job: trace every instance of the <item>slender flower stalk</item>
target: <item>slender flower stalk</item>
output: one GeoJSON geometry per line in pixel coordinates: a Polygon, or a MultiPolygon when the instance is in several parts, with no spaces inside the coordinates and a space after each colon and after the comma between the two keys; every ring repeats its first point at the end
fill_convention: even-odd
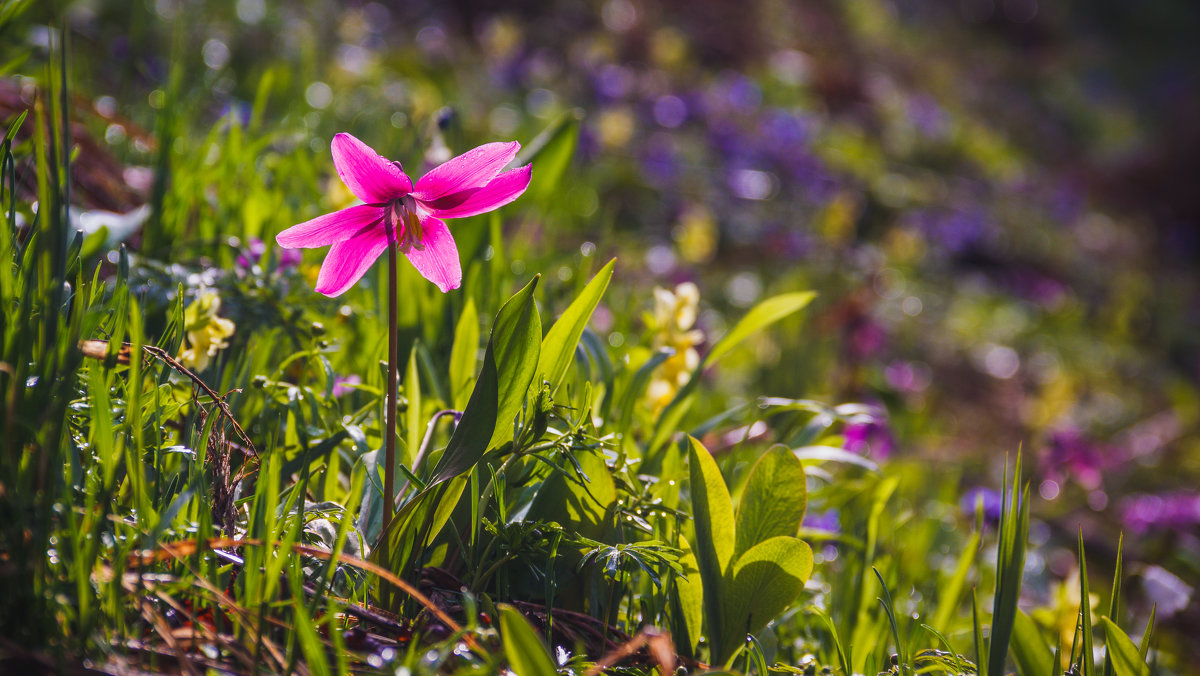
{"type": "Polygon", "coordinates": [[[339,132],[332,141],[331,150],[337,174],[354,195],[364,202],[291,227],[278,234],[276,242],[284,248],[310,248],[330,246],[316,283],[316,291],[334,298],[356,284],[386,248],[388,252],[388,379],[385,409],[384,531],[394,515],[395,438],[398,382],[397,269],[399,253],[403,253],[423,277],[436,284],[443,293],[461,286],[462,274],[456,245],[443,219],[467,217],[491,211],[515,200],[527,189],[531,178],[531,164],[502,173],[521,148],[517,142],[485,144],[441,164],[413,183],[398,162],[389,161],[352,135],[339,132]]]}

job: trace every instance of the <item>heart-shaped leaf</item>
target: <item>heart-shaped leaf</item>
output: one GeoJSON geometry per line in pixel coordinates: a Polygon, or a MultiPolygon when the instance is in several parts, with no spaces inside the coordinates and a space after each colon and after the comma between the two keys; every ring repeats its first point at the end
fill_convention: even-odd
{"type": "Polygon", "coordinates": [[[764,453],[755,464],[750,473],[737,513],[735,559],[759,543],[776,536],[795,536],[803,520],[807,502],[806,481],[803,464],[786,447],[778,446],[764,453]]]}
{"type": "Polygon", "coordinates": [[[737,561],[730,572],[724,623],[718,655],[720,660],[725,660],[745,639],[745,635],[760,632],[767,623],[791,604],[802,590],[813,569],[812,549],[804,542],[795,537],[779,536],[765,540],[747,550],[737,561]]]}

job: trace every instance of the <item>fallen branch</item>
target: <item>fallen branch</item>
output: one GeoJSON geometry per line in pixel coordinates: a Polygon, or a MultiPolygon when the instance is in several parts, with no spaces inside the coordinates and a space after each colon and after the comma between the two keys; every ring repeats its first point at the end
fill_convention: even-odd
{"type": "MultiPolygon", "coordinates": [[[[254,457],[259,456],[253,443],[234,417],[223,397],[210,388],[198,375],[186,367],[164,350],[155,346],[143,345],[142,350],[190,379],[193,383],[206,392],[246,445],[243,450],[254,457]]],[[[109,341],[93,339],[79,341],[79,347],[84,356],[95,359],[102,360],[108,359],[109,341]]],[[[127,342],[122,344],[116,355],[116,363],[128,365],[131,359],[132,345],[127,342]]]]}

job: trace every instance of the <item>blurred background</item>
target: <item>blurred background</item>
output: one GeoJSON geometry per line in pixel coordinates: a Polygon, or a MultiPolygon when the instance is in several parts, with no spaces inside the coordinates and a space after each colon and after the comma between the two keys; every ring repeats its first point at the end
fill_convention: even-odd
{"type": "MultiPolygon", "coordinates": [[[[295,2],[159,0],[36,4],[4,37],[27,58],[45,50],[58,16],[68,17],[79,149],[76,200],[82,208],[127,213],[152,200],[158,159],[173,139],[185,162],[211,165],[232,192],[196,189],[193,202],[172,205],[216,224],[193,235],[212,244],[213,262],[238,255],[223,233],[263,239],[341,199],[328,160],[329,139],[339,130],[353,133],[415,173],[486,140],[516,139],[528,146],[543,132],[572,140],[575,154],[560,157],[564,179],[528,215],[506,225],[514,276],[542,273],[569,282],[580,258],[618,256],[616,282],[592,326],[615,349],[639,339],[647,324],[630,308],[651,309],[653,288],[695,282],[700,292],[699,330],[711,337],[765,295],[803,288],[820,292],[814,309],[711,374],[713,388],[743,396],[802,396],[875,405],[876,421],[846,431],[846,448],[896,466],[931,467],[960,491],[997,483],[1004,458],[1023,448],[1035,495],[1036,539],[1051,545],[1029,565],[1059,580],[1072,572],[1071,542],[1081,527],[1099,559],[1112,558],[1120,531],[1141,592],[1182,636],[1200,634],[1200,608],[1191,596],[1200,575],[1200,65],[1200,4],[1186,0],[1132,3],[1115,0],[741,0],[295,2]],[[254,146],[254,163],[232,168],[215,157],[224,142],[254,146]],[[222,134],[233,119],[249,130],[235,140],[222,134]],[[180,149],[188,133],[205,140],[180,149]]],[[[25,81],[4,79],[0,107],[21,108],[25,81]]],[[[144,253],[169,261],[173,245],[147,234],[135,241],[144,253]]]]}

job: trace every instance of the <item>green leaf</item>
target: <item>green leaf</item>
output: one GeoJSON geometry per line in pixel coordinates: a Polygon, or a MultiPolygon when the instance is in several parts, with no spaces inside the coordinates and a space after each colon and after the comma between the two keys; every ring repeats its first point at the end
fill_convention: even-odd
{"type": "Polygon", "coordinates": [[[813,292],[795,292],[780,295],[764,300],[753,308],[724,336],[717,342],[693,372],[687,383],[677,393],[658,418],[648,446],[650,451],[659,449],[677,428],[682,418],[690,406],[690,396],[698,386],[703,371],[722,357],[743,340],[754,333],[802,309],[817,295],[813,292]]]}
{"type": "Polygon", "coordinates": [[[713,663],[722,663],[744,641],[747,634],[754,634],[762,630],[768,622],[789,606],[801,592],[814,567],[811,548],[804,542],[795,537],[779,536],[765,540],[750,548],[736,562],[729,577],[731,581],[726,590],[724,625],[721,632],[721,642],[713,663]]]}
{"type": "Polygon", "coordinates": [[[471,391],[470,387],[475,371],[480,334],[478,313],[473,299],[468,298],[455,329],[455,336],[452,348],[448,370],[450,381],[450,393],[452,400],[451,405],[460,410],[465,406],[471,391]]]}
{"type": "Polygon", "coordinates": [[[552,326],[542,341],[537,371],[550,384],[552,396],[565,377],[582,334],[596,307],[603,296],[612,277],[616,258],[612,259],[598,272],[552,326]]]}
{"type": "Polygon", "coordinates": [[[911,668],[907,654],[906,645],[901,639],[893,601],[888,587],[882,575],[876,567],[872,566],[871,569],[878,581],[882,591],[882,596],[877,598],[887,617],[896,649],[897,663],[901,674],[905,674],[911,668]]]}
{"type": "Polygon", "coordinates": [[[432,487],[471,469],[484,454],[497,426],[498,398],[498,375],[492,348],[489,344],[481,371],[469,401],[458,424],[455,428],[450,440],[431,476],[428,486],[432,487]]]}
{"type": "Polygon", "coordinates": [[[636,371],[623,391],[617,421],[617,429],[626,433],[630,432],[630,426],[635,408],[645,391],[653,374],[663,362],[675,355],[674,348],[663,347],[652,354],[636,371]]]}
{"type": "Polygon", "coordinates": [[[1146,628],[1139,646],[1139,654],[1144,662],[1148,653],[1149,647],[1153,637],[1155,626],[1157,604],[1153,604],[1151,610],[1150,616],[1148,619],[1146,628]]]}
{"type": "Polygon", "coordinates": [[[1018,454],[1011,487],[1006,483],[1002,503],[1006,508],[1001,518],[996,568],[997,572],[997,587],[993,603],[992,623],[987,676],[1002,676],[1017,612],[1017,605],[1024,571],[1026,546],[1028,538],[1029,510],[1028,486],[1022,491],[1020,483],[1022,457],[1018,454]]]}
{"type": "MultiPolygon", "coordinates": [[[[411,467],[422,441],[421,420],[421,389],[418,368],[417,349],[415,345],[411,350],[404,381],[404,391],[408,404],[404,414],[405,426],[405,435],[404,439],[406,447],[399,461],[407,466],[411,467]]],[[[327,379],[332,383],[332,376],[327,379]]]]}
{"type": "Polygon", "coordinates": [[[778,295],[764,300],[753,308],[727,333],[715,344],[704,360],[706,365],[714,363],[744,339],[756,332],[806,307],[816,296],[816,292],[795,292],[778,295]]]}
{"type": "MultiPolygon", "coordinates": [[[[1123,571],[1123,533],[1121,533],[1118,540],[1116,560],[1114,567],[1114,576],[1109,608],[1108,617],[1113,618],[1119,618],[1121,591],[1121,586],[1123,571]]],[[[1109,650],[1105,655],[1104,668],[1104,676],[1113,676],[1112,657],[1109,650]]]]}
{"type": "Polygon", "coordinates": [[[957,565],[950,579],[940,587],[938,604],[932,625],[938,631],[946,632],[950,630],[951,619],[959,605],[968,575],[974,562],[976,554],[980,544],[980,533],[976,530],[971,535],[963,550],[957,565]]]}
{"type": "Polygon", "coordinates": [[[1052,676],[1053,666],[1053,653],[1034,622],[1028,615],[1018,609],[1014,620],[1012,640],[1010,646],[1013,657],[1021,676],[1052,676]]]}
{"type": "Polygon", "coordinates": [[[521,166],[533,162],[534,166],[531,181],[526,193],[529,198],[542,203],[558,193],[561,181],[575,153],[582,114],[580,110],[573,110],[566,113],[538,135],[526,146],[510,166],[521,166]]]}
{"type": "Polygon", "coordinates": [[[577,464],[590,481],[585,485],[569,480],[561,473],[555,472],[546,478],[531,505],[527,518],[531,520],[554,521],[567,524],[580,535],[593,539],[600,539],[605,529],[607,509],[617,499],[617,491],[610,472],[599,452],[578,452],[574,457],[577,464]]]}
{"type": "MultiPolygon", "coordinates": [[[[710,643],[715,649],[726,646],[721,634],[724,617],[723,606],[725,602],[724,577],[731,563],[735,541],[735,521],[730,497],[720,470],[708,450],[695,438],[689,437],[690,488],[696,539],[694,549],[704,590],[705,619],[708,627],[710,643]]],[[[726,655],[715,655],[714,662],[722,660],[726,655]]],[[[735,649],[741,639],[740,635],[734,643],[735,649]]]]}
{"type": "Polygon", "coordinates": [[[488,350],[493,353],[498,377],[498,402],[496,426],[486,449],[479,449],[480,456],[486,450],[501,445],[512,438],[512,423],[522,409],[528,390],[537,370],[542,333],[540,318],[532,295],[540,279],[540,275],[534,277],[527,285],[511,297],[501,308],[494,323],[488,350]]]}
{"type": "Polygon", "coordinates": [[[513,606],[506,604],[497,604],[503,648],[511,670],[518,676],[557,676],[557,671],[552,658],[541,638],[523,615],[513,606]]]}
{"type": "Polygon", "coordinates": [[[1082,529],[1081,527],[1078,533],[1078,553],[1080,584],[1080,592],[1081,666],[1081,672],[1083,676],[1095,676],[1095,670],[1093,643],[1093,627],[1091,613],[1090,595],[1082,529]]]}
{"type": "Polygon", "coordinates": [[[704,606],[703,587],[697,560],[692,547],[685,537],[680,536],[679,547],[682,553],[678,562],[686,579],[677,577],[675,599],[678,603],[679,614],[682,620],[681,627],[676,628],[674,638],[678,645],[695,650],[701,635],[704,606]]]}
{"type": "Polygon", "coordinates": [[[851,665],[851,656],[847,654],[840,639],[840,636],[831,618],[822,610],[816,606],[812,606],[807,609],[808,613],[815,615],[823,621],[829,633],[835,649],[839,664],[843,674],[852,674],[853,672],[851,665]]]}
{"type": "Polygon", "coordinates": [[[870,471],[878,471],[878,465],[866,458],[853,452],[837,447],[822,445],[811,445],[797,448],[792,451],[798,460],[812,460],[822,462],[840,462],[859,466],[870,471]]]}
{"type": "Polygon", "coordinates": [[[1118,676],[1149,676],[1150,669],[1140,654],[1139,649],[1124,631],[1106,616],[1101,616],[1100,622],[1105,632],[1107,653],[1111,659],[1114,672],[1118,676]]]}
{"type": "Polygon", "coordinates": [[[795,536],[803,519],[807,503],[806,481],[803,464],[785,447],[779,446],[765,452],[755,464],[751,471],[737,511],[735,558],[761,542],[776,536],[795,536]]]}

